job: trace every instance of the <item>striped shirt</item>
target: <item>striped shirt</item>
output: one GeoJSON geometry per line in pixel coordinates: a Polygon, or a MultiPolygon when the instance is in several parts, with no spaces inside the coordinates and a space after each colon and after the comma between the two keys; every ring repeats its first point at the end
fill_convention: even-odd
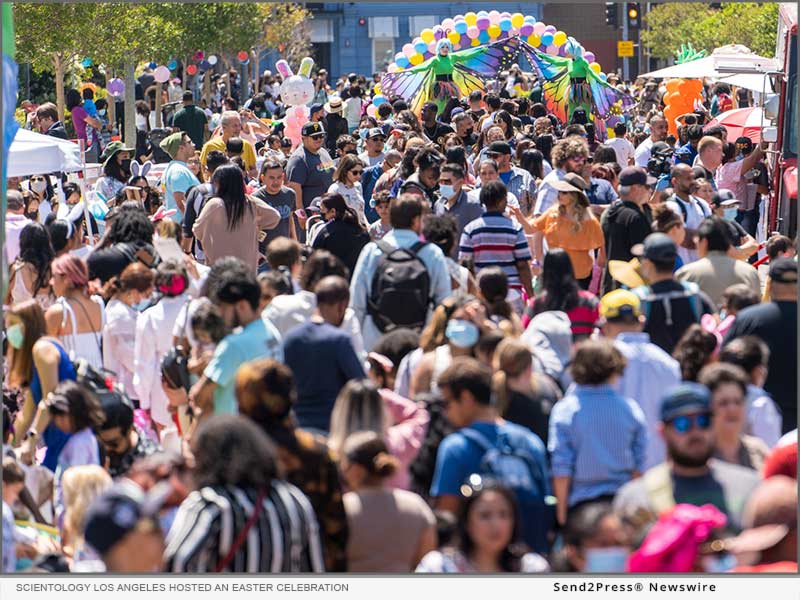
{"type": "MultiPolygon", "coordinates": [[[[324,562],[317,521],[312,507],[306,496],[295,486],[280,480],[273,480],[269,494],[264,498],[262,511],[224,571],[237,573],[324,572],[324,562]]],[[[184,573],[213,572],[228,553],[253,512],[258,491],[228,485],[202,488],[191,493],[180,506],[166,540],[165,567],[166,572],[184,573]]]]}
{"type": "Polygon", "coordinates": [[[510,288],[522,289],[522,285],[517,267],[517,261],[530,261],[531,255],[527,240],[521,226],[498,212],[487,212],[482,216],[472,221],[465,227],[461,237],[459,251],[459,259],[473,259],[476,272],[483,268],[491,266],[500,266],[507,276],[510,288]]]}

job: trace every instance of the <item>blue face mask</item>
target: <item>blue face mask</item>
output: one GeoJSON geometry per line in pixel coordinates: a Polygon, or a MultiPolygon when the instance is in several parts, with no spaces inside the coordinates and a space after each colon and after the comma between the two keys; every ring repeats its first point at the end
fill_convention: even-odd
{"type": "Polygon", "coordinates": [[[359,130],[359,134],[361,138],[362,139],[366,139],[367,135],[368,135],[369,129],[367,128],[362,128],[359,130]]]}
{"type": "Polygon", "coordinates": [[[473,347],[478,341],[480,333],[478,327],[473,323],[469,321],[458,319],[454,319],[448,322],[445,334],[446,338],[455,346],[459,348],[465,349],[473,347]]]}
{"type": "Polygon", "coordinates": [[[725,208],[723,214],[724,218],[731,221],[735,219],[737,215],[738,210],[735,208],[725,208]]]}
{"type": "Polygon", "coordinates": [[[448,199],[452,197],[455,193],[454,186],[448,185],[440,184],[439,189],[442,198],[448,199]]]}
{"type": "Polygon", "coordinates": [[[22,349],[25,337],[24,334],[24,327],[20,322],[9,327],[6,332],[6,336],[11,346],[18,350],[22,349]]]}
{"type": "Polygon", "coordinates": [[[98,111],[98,114],[101,116],[105,116],[107,111],[105,110],[107,109],[102,109],[98,111]]]}

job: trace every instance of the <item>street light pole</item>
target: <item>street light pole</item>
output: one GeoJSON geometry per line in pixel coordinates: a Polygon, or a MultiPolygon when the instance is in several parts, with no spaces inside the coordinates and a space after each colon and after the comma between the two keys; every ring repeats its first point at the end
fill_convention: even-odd
{"type": "MultiPolygon", "coordinates": [[[[629,38],[629,27],[627,10],[627,6],[623,3],[622,19],[623,21],[623,40],[627,41],[629,38]]],[[[630,77],[630,68],[629,59],[626,55],[623,59],[623,80],[627,82],[630,77]]]]}

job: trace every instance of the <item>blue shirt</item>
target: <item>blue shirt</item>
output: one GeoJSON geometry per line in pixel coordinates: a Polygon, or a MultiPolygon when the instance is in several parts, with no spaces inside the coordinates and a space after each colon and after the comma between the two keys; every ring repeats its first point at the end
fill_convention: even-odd
{"type": "Polygon", "coordinates": [[[605,495],[614,495],[622,485],[631,480],[633,472],[644,470],[647,433],[644,413],[634,400],[621,396],[609,385],[588,386],[576,384],[570,388],[564,398],[554,405],[549,422],[549,447],[553,477],[571,477],[571,485],[568,501],[568,506],[605,495]]]}
{"type": "Polygon", "coordinates": [[[365,215],[368,221],[372,223],[378,220],[379,216],[375,208],[370,205],[370,201],[372,197],[373,191],[378,180],[383,173],[382,162],[364,169],[361,180],[362,188],[362,193],[365,204],[365,215]]]}
{"type": "Polygon", "coordinates": [[[512,166],[509,172],[499,174],[500,178],[506,186],[509,192],[514,195],[518,199],[521,209],[525,215],[529,215],[536,199],[537,189],[536,182],[532,175],[526,170],[516,166],[512,166]]]}
{"type": "MultiPolygon", "coordinates": [[[[369,352],[382,334],[375,325],[367,310],[367,303],[372,283],[382,252],[375,242],[370,242],[363,247],[352,275],[350,290],[350,306],[354,311],[361,325],[365,350],[369,352]]],[[[418,256],[427,268],[433,305],[438,305],[451,294],[452,290],[449,272],[445,256],[439,247],[429,243],[418,251],[418,256]]],[[[411,230],[394,229],[383,237],[382,241],[394,247],[409,248],[420,240],[419,234],[411,230]]]]}
{"type": "Polygon", "coordinates": [[[689,141],[676,151],[675,156],[675,164],[685,164],[692,165],[698,153],[697,149],[693,147],[689,141]]]}
{"type": "Polygon", "coordinates": [[[619,199],[610,182],[601,178],[590,178],[590,186],[587,191],[587,195],[592,205],[609,205],[619,199]]]}
{"type": "Polygon", "coordinates": [[[657,425],[660,420],[660,408],[662,399],[666,391],[680,383],[681,375],[679,363],[660,347],[652,343],[648,334],[641,332],[620,333],[615,340],[615,345],[626,358],[627,364],[624,372],[615,385],[615,389],[622,397],[634,399],[643,411],[648,430],[648,437],[645,464],[645,468],[648,469],[664,461],[666,457],[664,442],[657,430],[657,425]]]}
{"type": "Polygon", "coordinates": [[[175,192],[186,194],[190,188],[200,183],[196,176],[191,172],[186,164],[181,161],[173,160],[167,166],[163,176],[165,192],[165,206],[167,210],[174,209],[178,212],[169,218],[178,223],[182,223],[183,219],[183,211],[179,210],[174,197],[175,192]]]}
{"type": "Polygon", "coordinates": [[[331,413],[338,394],[347,382],[352,379],[360,379],[365,377],[364,369],[356,354],[348,334],[326,322],[310,321],[293,329],[286,335],[283,345],[286,365],[290,367],[294,375],[297,389],[297,400],[293,408],[299,426],[303,428],[312,428],[324,431],[329,431],[331,413]]]}
{"type": "Polygon", "coordinates": [[[238,369],[243,363],[263,358],[271,358],[283,363],[283,354],[280,335],[273,325],[260,318],[256,319],[239,330],[226,336],[217,346],[211,360],[203,374],[217,385],[214,394],[214,414],[238,414],[238,406],[235,394],[235,376],[238,369]]]}
{"type": "MultiPolygon", "coordinates": [[[[47,449],[42,465],[55,473],[60,453],[71,435],[59,429],[51,422],[40,435],[47,449]]],[[[76,380],[76,372],[73,364],[64,348],[53,340],[47,339],[56,347],[59,352],[58,375],[58,382],[76,380]]],[[[32,397],[37,407],[42,398],[42,390],[40,377],[38,371],[34,365],[30,388],[32,397]]]]}

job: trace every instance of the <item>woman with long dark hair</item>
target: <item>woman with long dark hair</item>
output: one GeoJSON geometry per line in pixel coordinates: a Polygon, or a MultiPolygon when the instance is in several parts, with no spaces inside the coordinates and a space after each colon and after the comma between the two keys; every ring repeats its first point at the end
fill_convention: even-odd
{"type": "Polygon", "coordinates": [[[135,148],[127,147],[121,142],[115,141],[108,145],[100,159],[103,163],[103,176],[99,178],[95,184],[94,191],[109,205],[113,204],[118,193],[122,191],[131,175],[130,164],[135,148]]]}
{"type": "Polygon", "coordinates": [[[544,177],[544,155],[540,150],[533,148],[535,149],[527,149],[523,151],[520,157],[520,168],[521,168],[529,172],[536,182],[538,187],[539,184],[544,177]]]}
{"type": "Polygon", "coordinates": [[[327,250],[342,261],[352,275],[361,250],[370,240],[370,236],[361,223],[357,214],[346,202],[342,195],[328,192],[320,198],[321,213],[326,222],[314,238],[313,245],[314,250],[322,249],[327,250]]]}
{"type": "Polygon", "coordinates": [[[543,292],[529,301],[523,317],[523,326],[527,327],[534,316],[546,311],[561,311],[566,313],[571,322],[573,338],[576,342],[590,336],[599,317],[598,299],[588,291],[581,290],[575,277],[570,257],[562,248],[552,248],[545,256],[542,275],[543,292]]]}
{"type": "Polygon", "coordinates": [[[275,228],[281,220],[280,213],[259,199],[246,195],[244,179],[240,168],[232,163],[216,169],[212,177],[212,184],[215,195],[207,201],[193,227],[194,238],[201,242],[207,259],[207,265],[211,266],[222,257],[231,256],[239,258],[255,272],[258,265],[258,238],[261,231],[275,228]]]}
{"type": "Polygon", "coordinates": [[[546,560],[537,554],[525,552],[520,540],[519,523],[517,516],[517,503],[513,492],[509,488],[476,475],[471,475],[467,483],[461,488],[463,497],[456,527],[456,545],[431,552],[424,557],[417,568],[417,572],[444,573],[544,572],[550,570],[546,560]]]}
{"type": "Polygon", "coordinates": [[[23,228],[20,234],[20,253],[10,269],[6,303],[15,304],[34,297],[44,310],[51,305],[54,299],[50,287],[50,266],[55,255],[48,233],[44,226],[38,223],[30,223],[23,228]]]}

